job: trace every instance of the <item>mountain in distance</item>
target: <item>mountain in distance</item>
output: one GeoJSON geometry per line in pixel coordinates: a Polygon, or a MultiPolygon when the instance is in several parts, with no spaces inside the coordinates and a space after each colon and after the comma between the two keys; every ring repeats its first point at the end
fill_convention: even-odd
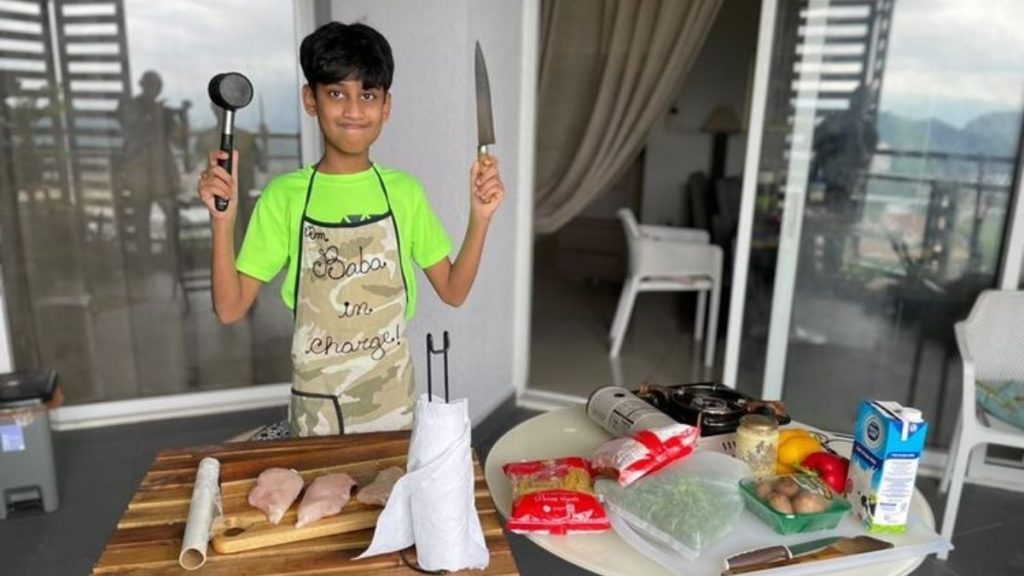
{"type": "Polygon", "coordinates": [[[1021,127],[1021,113],[1012,111],[994,112],[981,115],[970,121],[964,128],[965,132],[981,135],[996,144],[999,150],[1005,151],[1005,156],[1014,156],[1018,145],[1019,134],[1021,127]]]}
{"type": "Polygon", "coordinates": [[[971,120],[961,129],[939,119],[914,119],[887,112],[879,113],[877,125],[880,139],[888,148],[898,150],[943,152],[957,154],[977,154],[1011,158],[1015,156],[1021,127],[1021,113],[1012,111],[986,113],[971,120]]]}

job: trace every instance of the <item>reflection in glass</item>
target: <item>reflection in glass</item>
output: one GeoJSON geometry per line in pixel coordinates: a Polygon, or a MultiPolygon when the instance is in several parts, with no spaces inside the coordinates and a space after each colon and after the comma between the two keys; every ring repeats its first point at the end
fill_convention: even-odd
{"type": "Polygon", "coordinates": [[[979,3],[968,0],[781,0],[779,6],[757,192],[738,381],[741,389],[759,394],[766,379],[780,378],[791,412],[823,427],[850,430],[861,398],[891,399],[921,408],[933,423],[932,443],[947,444],[960,398],[952,324],[966,315],[979,291],[995,284],[1017,158],[1024,90],[1024,42],[1010,24],[1024,18],[1024,5],[1012,0],[979,3]]]}
{"type": "Polygon", "coordinates": [[[166,230],[177,231],[177,200],[183,191],[179,175],[180,169],[174,153],[185,148],[190,101],[186,100],[177,108],[167,105],[160,97],[164,82],[156,71],[148,70],[142,74],[138,84],[141,92],[134,96],[122,96],[114,113],[120,126],[121,150],[114,153],[111,170],[114,187],[114,203],[118,208],[117,217],[122,247],[126,259],[125,267],[144,276],[155,261],[152,240],[163,240],[170,260],[176,260],[177,241],[168,241],[166,230]],[[151,230],[152,214],[155,209],[159,215],[160,231],[151,230]]]}
{"type": "Polygon", "coordinates": [[[56,367],[70,404],[286,381],[290,378],[288,351],[291,318],[270,286],[249,318],[234,326],[221,326],[211,311],[209,292],[209,215],[194,193],[198,174],[206,165],[207,152],[217,146],[218,117],[207,104],[206,85],[211,75],[241,69],[254,81],[257,105],[237,116],[236,146],[241,155],[239,237],[267,178],[299,166],[297,49],[292,32],[290,2],[226,0],[215,4],[132,0],[99,0],[90,3],[11,0],[0,4],[0,162],[0,247],[16,367],[56,367]]]}

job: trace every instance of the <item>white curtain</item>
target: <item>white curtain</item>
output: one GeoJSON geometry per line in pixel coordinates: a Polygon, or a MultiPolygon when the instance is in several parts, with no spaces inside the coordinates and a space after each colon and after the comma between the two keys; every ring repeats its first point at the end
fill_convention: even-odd
{"type": "Polygon", "coordinates": [[[541,55],[538,104],[537,153],[537,187],[535,193],[535,229],[538,234],[553,233],[581,212],[588,204],[617,181],[642,149],[651,125],[669,109],[678,88],[694,62],[723,0],[545,0],[542,6],[541,55]]]}

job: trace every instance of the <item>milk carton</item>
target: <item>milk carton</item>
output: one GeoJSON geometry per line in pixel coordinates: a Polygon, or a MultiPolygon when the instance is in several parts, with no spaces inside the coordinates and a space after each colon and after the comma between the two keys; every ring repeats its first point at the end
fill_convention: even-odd
{"type": "Polygon", "coordinates": [[[902,406],[897,402],[862,401],[854,432],[854,445],[849,469],[847,497],[851,503],[854,511],[870,532],[901,532],[905,530],[920,457],[924,449],[927,427],[919,410],[902,406]]]}

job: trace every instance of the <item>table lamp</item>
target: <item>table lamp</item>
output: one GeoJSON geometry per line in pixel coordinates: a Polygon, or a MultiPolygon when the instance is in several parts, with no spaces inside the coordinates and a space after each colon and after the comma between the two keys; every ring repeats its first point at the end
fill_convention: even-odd
{"type": "Polygon", "coordinates": [[[728,137],[733,134],[740,133],[743,129],[733,108],[728,105],[718,105],[710,113],[701,128],[701,132],[712,134],[711,160],[709,169],[710,181],[713,183],[724,176],[728,137]]]}

